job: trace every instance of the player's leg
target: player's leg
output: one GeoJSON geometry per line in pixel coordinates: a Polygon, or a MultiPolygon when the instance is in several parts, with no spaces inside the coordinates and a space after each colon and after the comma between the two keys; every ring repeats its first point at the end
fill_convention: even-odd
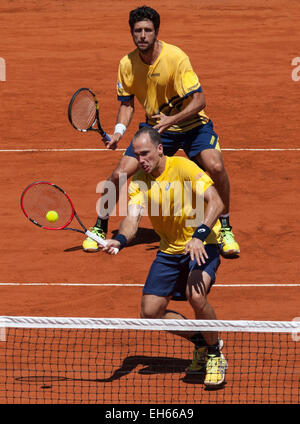
{"type": "Polygon", "coordinates": [[[230,182],[224,164],[222,154],[218,149],[206,149],[202,151],[194,158],[205,171],[207,171],[213,180],[216,188],[224,204],[224,209],[222,215],[226,215],[229,214],[230,204],[230,182]]]}
{"type": "Polygon", "coordinates": [[[215,186],[225,206],[224,210],[220,218],[222,229],[221,233],[222,239],[222,252],[224,256],[238,254],[240,251],[239,245],[235,240],[229,220],[230,204],[230,182],[227,172],[225,168],[221,150],[219,145],[218,136],[214,131],[212,121],[198,128],[189,132],[189,142],[184,149],[188,157],[198,163],[200,167],[209,173],[215,184],[215,186]]]}
{"type": "MultiPolygon", "coordinates": [[[[207,261],[199,267],[194,261],[190,261],[190,273],[187,282],[186,291],[186,295],[195,313],[195,319],[204,320],[217,320],[216,314],[212,306],[208,301],[207,296],[216,277],[216,272],[220,263],[218,246],[212,245],[207,245],[206,250],[209,257],[207,261]]],[[[205,377],[204,384],[213,386],[223,384],[225,377],[225,372],[227,365],[225,358],[221,351],[223,345],[223,341],[219,339],[217,331],[203,331],[194,334],[190,340],[195,344],[195,346],[192,363],[186,371],[189,373],[205,372],[205,377]]]]}
{"type": "MultiPolygon", "coordinates": [[[[194,311],[195,319],[212,320],[216,320],[217,318],[215,312],[213,308],[210,304],[207,299],[207,295],[209,291],[211,284],[211,278],[209,274],[201,269],[197,269],[192,270],[188,278],[186,293],[188,301],[189,301],[194,311]]],[[[204,332],[203,336],[207,345],[213,346],[217,346],[218,336],[218,332],[204,332]]]]}
{"type": "MultiPolygon", "coordinates": [[[[212,332],[204,331],[201,333],[195,333],[192,340],[196,345],[194,350],[192,363],[187,369],[187,373],[205,373],[204,384],[213,387],[222,385],[224,382],[227,363],[221,350],[223,346],[223,341],[218,338],[218,332],[214,331],[212,332]]],[[[207,296],[211,282],[211,276],[204,271],[196,270],[191,272],[188,283],[187,295],[195,313],[195,319],[216,320],[216,315],[214,309],[207,300],[207,296]]]]}
{"type": "MultiPolygon", "coordinates": [[[[105,189],[99,201],[98,210],[99,212],[95,226],[90,230],[99,236],[105,239],[108,228],[108,223],[109,217],[116,203],[118,202],[121,188],[122,188],[120,182],[125,183],[138,169],[138,163],[137,159],[133,156],[126,154],[121,158],[119,163],[113,171],[107,181],[112,183],[114,188],[114,198],[116,202],[108,202],[106,198],[107,192],[108,189],[105,189]],[[101,214],[102,211],[105,211],[105,213],[101,214]]],[[[95,241],[89,238],[86,238],[83,243],[83,250],[86,252],[95,252],[99,250],[98,245],[95,241]]]]}
{"type": "Polygon", "coordinates": [[[177,299],[185,298],[185,285],[182,287],[177,287],[177,283],[181,278],[181,262],[183,255],[176,255],[168,254],[158,251],[158,252],[151,266],[143,289],[141,316],[144,318],[180,319],[185,319],[182,315],[174,311],[166,310],[169,300],[175,295],[177,299]]]}
{"type": "Polygon", "coordinates": [[[143,294],[142,296],[141,309],[141,318],[152,319],[161,319],[165,318],[166,308],[169,302],[169,297],[152,295],[150,294],[143,294]]]}
{"type": "Polygon", "coordinates": [[[229,220],[230,200],[230,182],[224,164],[221,152],[217,149],[207,149],[200,152],[196,157],[197,162],[207,171],[213,180],[216,188],[225,206],[224,210],[220,218],[221,223],[222,251],[223,255],[231,255],[238,254],[240,250],[239,246],[234,237],[229,220]]]}

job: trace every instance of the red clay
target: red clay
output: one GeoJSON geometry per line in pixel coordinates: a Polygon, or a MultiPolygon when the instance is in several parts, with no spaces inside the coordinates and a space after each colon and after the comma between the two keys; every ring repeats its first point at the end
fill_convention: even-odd
{"type": "MultiPolygon", "coordinates": [[[[290,0],[288,9],[284,0],[249,0],[246,5],[240,0],[227,0],[222,2],[190,0],[185,5],[179,0],[153,0],[150,5],[160,12],[162,20],[159,38],[177,45],[187,52],[206,93],[209,114],[219,135],[232,190],[231,219],[241,250],[240,259],[223,260],[218,275],[217,284],[299,283],[299,244],[297,239],[300,201],[299,194],[299,151],[227,151],[231,148],[299,148],[299,84],[291,79],[291,59],[300,55],[298,31],[300,8],[298,0],[290,0]]],[[[143,284],[158,245],[147,219],[143,219],[138,244],[124,250],[115,258],[101,253],[87,255],[80,249],[82,236],[66,232],[45,232],[27,222],[19,207],[19,198],[24,186],[36,180],[49,180],[62,186],[70,195],[80,216],[87,225],[95,224],[96,184],[108,176],[121,157],[122,152],[61,152],[17,153],[0,151],[2,246],[0,283],[22,283],[22,286],[1,286],[0,315],[138,317],[141,287],[81,286],[29,286],[28,283],[143,284]]],[[[89,86],[100,98],[102,125],[109,133],[113,127],[118,104],[115,90],[118,61],[121,57],[133,48],[128,26],[128,12],[138,5],[133,1],[90,1],[87,9],[80,0],[75,0],[66,5],[62,2],[19,1],[17,6],[6,0],[1,2],[0,55],[6,59],[7,82],[0,82],[0,107],[1,149],[104,148],[96,134],[84,135],[76,132],[67,121],[67,104],[72,93],[81,86],[89,86]]],[[[209,297],[220,319],[290,320],[299,314],[298,287],[215,287],[209,297]]],[[[125,149],[144,114],[139,105],[131,126],[119,147],[125,149]]],[[[191,310],[185,303],[172,305],[192,318],[191,310]]],[[[113,217],[110,222],[110,231],[118,229],[120,217],[113,217]]]]}

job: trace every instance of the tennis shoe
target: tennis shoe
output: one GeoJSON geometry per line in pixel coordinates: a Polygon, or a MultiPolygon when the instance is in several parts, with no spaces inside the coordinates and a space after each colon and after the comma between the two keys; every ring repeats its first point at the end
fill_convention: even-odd
{"type": "MultiPolygon", "coordinates": [[[[84,251],[90,253],[96,252],[100,250],[99,249],[98,243],[89,237],[88,237],[83,241],[82,246],[84,251]]],[[[90,231],[103,239],[107,238],[105,233],[101,228],[97,227],[92,227],[91,229],[90,227],[90,231]]]]}
{"type": "Polygon", "coordinates": [[[212,355],[208,355],[208,357],[206,365],[206,374],[205,378],[204,383],[207,387],[214,387],[219,386],[223,384],[225,380],[225,375],[227,367],[227,363],[223,354],[221,352],[220,356],[212,355]]]}
{"type": "Polygon", "coordinates": [[[232,231],[232,227],[230,226],[228,227],[222,227],[221,230],[221,245],[222,245],[221,249],[222,253],[224,256],[235,255],[240,253],[240,249],[238,244],[235,240],[234,235],[232,231]]]}
{"type": "MultiPolygon", "coordinates": [[[[190,374],[204,372],[206,368],[208,357],[208,348],[209,347],[205,346],[203,347],[195,348],[193,352],[193,359],[190,365],[186,368],[186,372],[190,374]]],[[[219,349],[220,351],[223,347],[223,343],[224,344],[222,339],[218,339],[219,349]]]]}
{"type": "Polygon", "coordinates": [[[208,350],[207,347],[201,347],[199,348],[195,348],[193,352],[193,358],[191,364],[186,368],[186,372],[190,374],[204,372],[206,367],[207,355],[208,350]]]}

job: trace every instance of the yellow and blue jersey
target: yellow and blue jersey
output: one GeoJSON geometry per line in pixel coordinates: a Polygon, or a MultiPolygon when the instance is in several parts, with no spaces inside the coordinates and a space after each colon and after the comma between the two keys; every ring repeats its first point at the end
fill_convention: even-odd
{"type": "MultiPolygon", "coordinates": [[[[186,243],[191,239],[195,230],[202,222],[205,210],[206,204],[203,197],[205,190],[213,184],[212,179],[193,162],[185,158],[176,156],[174,157],[166,157],[166,163],[165,170],[158,178],[154,178],[151,174],[147,174],[141,170],[134,175],[129,186],[129,205],[138,205],[142,207],[147,211],[153,227],[155,231],[160,237],[160,251],[170,254],[184,254],[186,243]]],[[[204,244],[220,244],[220,222],[218,219],[204,244]]]]}
{"type": "MultiPolygon", "coordinates": [[[[154,126],[157,122],[150,117],[161,112],[169,116],[176,114],[182,109],[191,101],[191,94],[198,91],[202,92],[202,88],[197,76],[192,67],[188,56],[178,47],[162,42],[162,49],[156,61],[151,65],[145,64],[140,57],[138,49],[136,49],[121,59],[118,71],[117,92],[119,101],[125,101],[135,96],[141,104],[145,111],[147,123],[154,126]]],[[[207,123],[209,119],[203,109],[194,117],[173,126],[168,129],[168,131],[185,132],[200,125],[207,123]]]]}

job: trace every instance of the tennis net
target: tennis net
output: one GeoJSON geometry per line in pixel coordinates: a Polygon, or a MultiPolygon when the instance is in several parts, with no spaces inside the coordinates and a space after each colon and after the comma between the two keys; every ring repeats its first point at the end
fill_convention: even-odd
{"type": "Polygon", "coordinates": [[[300,322],[250,321],[220,321],[75,318],[45,317],[0,317],[0,403],[35,403],[76,404],[80,403],[101,404],[149,404],[284,403],[299,403],[299,345],[300,322]],[[223,342],[222,352],[227,360],[226,380],[222,385],[211,389],[203,384],[205,370],[192,374],[186,371],[192,360],[194,345],[189,341],[172,332],[218,332],[218,336],[223,342]]]}

